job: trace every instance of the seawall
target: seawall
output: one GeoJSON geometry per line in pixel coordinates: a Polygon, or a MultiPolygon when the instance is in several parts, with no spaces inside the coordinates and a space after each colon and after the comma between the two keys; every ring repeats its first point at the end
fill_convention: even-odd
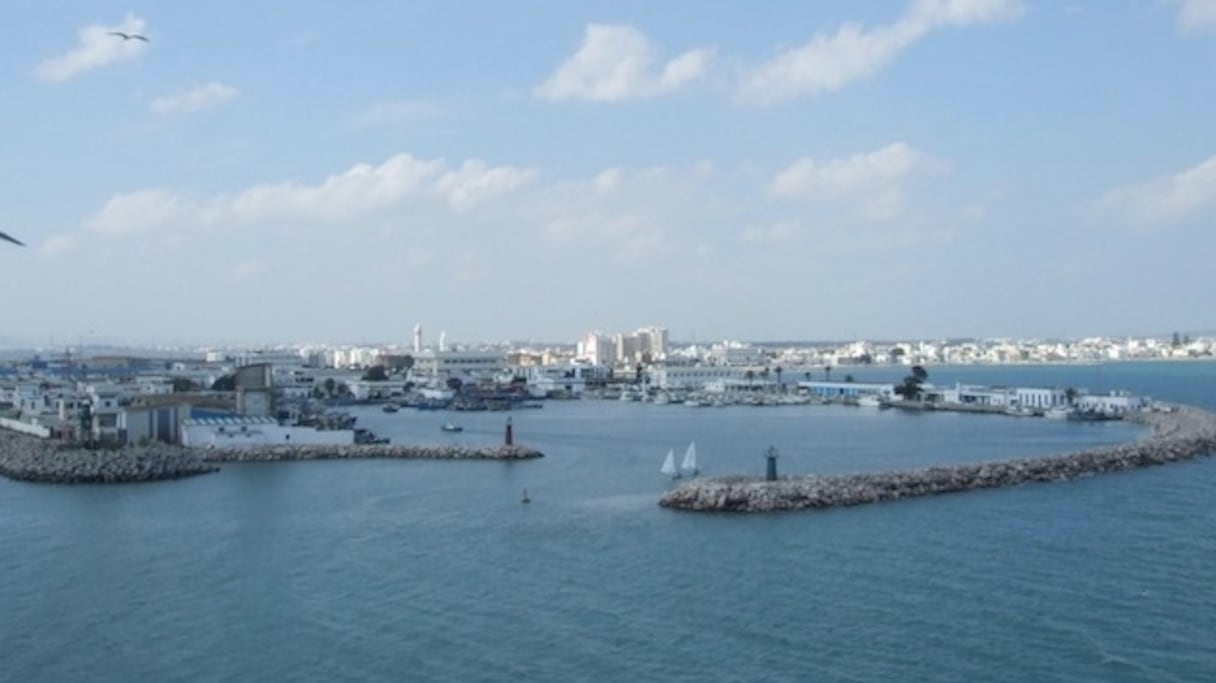
{"type": "Polygon", "coordinates": [[[1061,481],[1100,473],[1121,471],[1189,459],[1216,452],[1216,415],[1194,408],[1180,407],[1173,412],[1146,412],[1124,418],[1151,426],[1153,433],[1146,439],[1126,444],[1084,450],[1061,455],[885,472],[822,476],[818,475],[783,477],[773,481],[747,476],[727,476],[692,480],[666,493],[659,501],[660,506],[682,510],[758,512],[849,506],[911,497],[1013,485],[1036,481],[1061,481]]]}
{"type": "Polygon", "coordinates": [[[112,450],[87,450],[33,437],[0,430],[0,475],[14,480],[47,483],[106,483],[145,482],[188,477],[218,471],[217,467],[202,460],[198,451],[161,444],[112,450]]]}
{"type": "Polygon", "coordinates": [[[302,445],[253,446],[236,449],[203,449],[157,444],[108,450],[87,450],[0,429],[0,476],[20,481],[48,483],[110,483],[143,482],[181,478],[219,471],[218,463],[263,462],[310,460],[360,459],[521,460],[544,457],[539,451],[521,446],[496,446],[486,447],[373,444],[340,446],[302,445]]]}

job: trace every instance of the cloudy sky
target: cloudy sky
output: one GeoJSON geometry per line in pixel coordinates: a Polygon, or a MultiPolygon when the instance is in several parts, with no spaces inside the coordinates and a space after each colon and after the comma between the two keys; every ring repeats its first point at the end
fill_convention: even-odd
{"type": "Polygon", "coordinates": [[[281,2],[21,2],[7,12],[0,75],[0,229],[27,242],[26,250],[0,244],[1,338],[63,343],[79,341],[406,341],[415,322],[452,340],[573,339],[590,330],[619,331],[660,323],[677,339],[807,339],[1151,334],[1216,329],[1210,297],[1216,268],[1216,0],[926,0],[738,3],[726,1],[281,2]]]}

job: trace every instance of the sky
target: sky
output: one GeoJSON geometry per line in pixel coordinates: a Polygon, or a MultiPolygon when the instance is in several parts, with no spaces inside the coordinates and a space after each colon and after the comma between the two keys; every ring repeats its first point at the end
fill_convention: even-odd
{"type": "Polygon", "coordinates": [[[7,6],[0,71],[0,229],[28,244],[23,250],[0,242],[0,340],[12,343],[407,343],[417,323],[431,342],[442,329],[450,342],[519,339],[572,341],[591,331],[626,332],[647,325],[666,326],[674,340],[1124,336],[1216,329],[1209,296],[1216,270],[1216,0],[957,0],[736,2],[723,0],[334,3],[309,0],[193,3],[19,0],[7,6]]]}

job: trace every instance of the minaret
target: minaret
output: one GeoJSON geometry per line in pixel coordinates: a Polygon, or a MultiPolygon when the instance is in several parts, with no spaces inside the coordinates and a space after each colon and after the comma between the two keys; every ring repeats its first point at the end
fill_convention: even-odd
{"type": "Polygon", "coordinates": [[[446,331],[441,331],[439,338],[439,345],[438,350],[441,352],[447,352],[446,335],[446,331]]]}
{"type": "Polygon", "coordinates": [[[413,349],[415,354],[420,353],[422,349],[422,329],[421,324],[416,324],[414,327],[414,334],[413,349]]]}

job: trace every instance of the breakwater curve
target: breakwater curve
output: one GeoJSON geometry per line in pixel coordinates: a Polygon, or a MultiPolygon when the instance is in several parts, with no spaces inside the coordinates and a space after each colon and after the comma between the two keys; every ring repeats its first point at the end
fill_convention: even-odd
{"type": "Polygon", "coordinates": [[[757,512],[839,507],[962,491],[1017,485],[1032,482],[1063,481],[1096,474],[1121,471],[1185,460],[1216,452],[1216,414],[1189,407],[1178,407],[1168,412],[1144,412],[1124,418],[1150,426],[1152,433],[1148,438],[1131,443],[1083,450],[1059,455],[1001,461],[859,474],[787,476],[770,481],[750,476],[729,476],[695,479],[663,494],[658,505],[679,510],[757,512]]]}

